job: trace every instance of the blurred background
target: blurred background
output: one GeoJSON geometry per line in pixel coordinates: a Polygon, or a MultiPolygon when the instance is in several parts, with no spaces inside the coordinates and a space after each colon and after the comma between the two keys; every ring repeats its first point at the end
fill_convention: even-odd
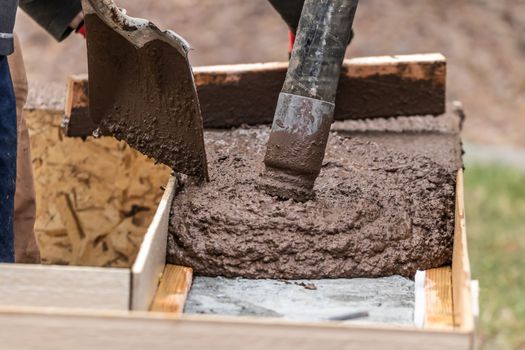
{"type": "MultiPolygon", "coordinates": [[[[465,148],[467,220],[473,278],[480,280],[481,293],[480,298],[481,309],[479,343],[482,349],[525,349],[525,0],[361,0],[354,25],[356,36],[347,53],[347,57],[442,52],[448,59],[447,101],[462,100],[467,117],[463,134],[465,148]]],[[[161,1],[117,0],[118,5],[127,9],[129,15],[149,19],[162,28],[175,30],[190,42],[193,48],[189,58],[194,66],[254,62],[283,61],[288,58],[288,38],[286,26],[266,0],[165,0],[161,1]]],[[[16,30],[21,39],[30,85],[64,85],[69,74],[87,72],[85,41],[75,34],[58,44],[21,11],[18,16],[16,30]]]]}

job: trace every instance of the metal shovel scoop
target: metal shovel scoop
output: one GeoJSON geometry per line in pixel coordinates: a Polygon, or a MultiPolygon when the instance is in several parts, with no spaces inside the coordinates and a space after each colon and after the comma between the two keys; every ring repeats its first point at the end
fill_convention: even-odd
{"type": "Polygon", "coordinates": [[[87,31],[89,82],[89,114],[102,133],[113,135],[149,157],[172,168],[176,171],[192,176],[201,181],[208,180],[207,166],[203,135],[203,123],[192,70],[188,60],[189,44],[173,31],[162,31],[149,21],[130,17],[117,7],[112,0],[82,0],[87,31]]]}

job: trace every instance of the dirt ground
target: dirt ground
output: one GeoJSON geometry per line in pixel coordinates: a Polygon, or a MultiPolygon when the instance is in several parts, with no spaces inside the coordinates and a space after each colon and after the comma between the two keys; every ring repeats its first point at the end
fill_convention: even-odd
{"type": "MultiPolygon", "coordinates": [[[[362,0],[359,6],[355,24],[356,37],[347,56],[383,55],[432,52],[443,52],[449,59],[448,85],[448,101],[462,100],[469,117],[464,134],[466,141],[489,144],[506,144],[525,147],[525,140],[522,136],[525,130],[525,0],[418,0],[362,0]]],[[[127,9],[130,15],[150,19],[162,28],[170,28],[180,33],[193,45],[191,60],[194,65],[278,61],[287,59],[287,28],[266,0],[169,0],[159,1],[119,0],[118,4],[127,9]]],[[[64,83],[68,74],[86,72],[85,44],[79,37],[73,36],[60,45],[56,43],[21,12],[18,17],[17,30],[23,42],[30,81],[64,83]]]]}

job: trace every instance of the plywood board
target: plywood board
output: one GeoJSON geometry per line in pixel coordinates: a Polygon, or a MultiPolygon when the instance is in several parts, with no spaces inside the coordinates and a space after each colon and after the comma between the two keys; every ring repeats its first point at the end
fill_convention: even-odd
{"type": "Polygon", "coordinates": [[[29,350],[37,348],[41,350],[70,349],[86,350],[99,349],[125,350],[144,349],[169,350],[173,349],[216,350],[246,349],[261,350],[265,349],[280,350],[299,349],[348,350],[402,349],[407,350],[467,350],[469,345],[468,334],[460,332],[425,331],[403,328],[383,328],[347,326],[340,323],[309,324],[270,320],[261,321],[248,318],[234,318],[203,316],[184,317],[180,318],[166,314],[149,315],[140,313],[120,314],[96,313],[84,314],[47,311],[0,309],[0,343],[8,349],[29,350]]]}
{"type": "Polygon", "coordinates": [[[129,306],[130,292],[130,269],[77,267],[9,264],[0,264],[0,305],[21,306],[56,307],[79,309],[94,309],[127,310],[129,306]]]}
{"type": "Polygon", "coordinates": [[[155,294],[166,263],[166,252],[169,217],[172,202],[177,182],[176,177],[171,177],[165,190],[154,217],[148,229],[141,246],[135,262],[132,267],[132,271],[131,310],[148,310],[155,294]]]}
{"type": "MultiPolygon", "coordinates": [[[[344,61],[336,102],[335,120],[418,115],[437,115],[445,113],[446,67],[446,59],[440,54],[407,55],[355,58],[344,61]]],[[[264,63],[195,67],[194,72],[205,128],[226,128],[248,124],[267,124],[272,122],[278,95],[282,87],[288,66],[287,62],[264,63]]],[[[88,115],[86,104],[87,79],[83,76],[75,76],[70,79],[69,95],[72,103],[66,105],[66,115],[69,119],[68,136],[90,136],[94,128],[88,115]]]]}
{"type": "Polygon", "coordinates": [[[116,267],[131,267],[163,193],[160,187],[166,185],[171,172],[170,168],[160,165],[155,165],[153,161],[123,143],[111,138],[89,139],[85,141],[78,138],[64,138],[59,127],[64,113],[52,113],[42,110],[25,111],[31,139],[32,162],[34,171],[37,207],[35,232],[44,264],[116,267]]]}
{"type": "Polygon", "coordinates": [[[167,312],[180,315],[183,311],[185,302],[192,284],[192,269],[188,267],[167,264],[162,275],[162,278],[152,304],[150,311],[157,312],[167,312]]]}

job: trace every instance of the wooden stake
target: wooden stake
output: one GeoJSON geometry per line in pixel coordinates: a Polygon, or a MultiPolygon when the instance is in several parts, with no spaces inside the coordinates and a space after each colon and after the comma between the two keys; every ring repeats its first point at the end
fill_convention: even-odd
{"type": "Polygon", "coordinates": [[[454,319],[452,297],[452,277],[451,266],[426,270],[425,275],[425,297],[426,301],[425,312],[425,328],[430,329],[453,329],[454,325],[454,319]]]}
{"type": "Polygon", "coordinates": [[[192,280],[192,269],[188,267],[179,266],[167,264],[164,270],[161,281],[152,305],[150,311],[159,312],[168,312],[176,314],[182,314],[185,302],[191,286],[192,280]]]}

